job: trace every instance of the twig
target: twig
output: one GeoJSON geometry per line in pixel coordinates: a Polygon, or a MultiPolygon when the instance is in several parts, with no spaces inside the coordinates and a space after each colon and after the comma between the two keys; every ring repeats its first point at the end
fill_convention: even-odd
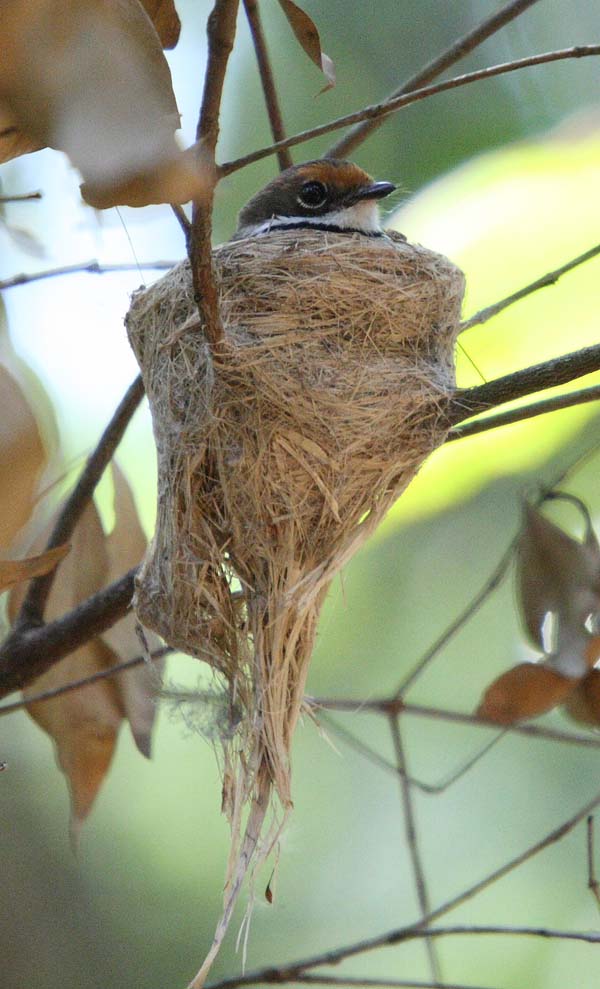
{"type": "Polygon", "coordinates": [[[131,604],[134,590],[135,570],[131,570],[112,584],[100,591],[60,618],[43,626],[15,630],[0,646],[0,697],[5,696],[15,690],[20,689],[51,667],[56,661],[103,632],[126,614],[131,604]]]}
{"type": "Polygon", "coordinates": [[[594,856],[594,818],[591,814],[587,820],[587,853],[588,875],[588,888],[592,893],[599,907],[600,905],[600,885],[595,875],[594,856]]]}
{"type": "Polygon", "coordinates": [[[521,421],[541,415],[587,403],[600,400],[600,385],[595,385],[525,405],[496,414],[477,419],[452,427],[445,441],[450,442],[521,421]]]}
{"type": "MultiPolygon", "coordinates": [[[[127,426],[140,403],[144,394],[143,380],[138,376],[129,387],[99,441],[94,451],[90,456],[76,486],[67,499],[56,522],[46,547],[48,549],[67,543],[92,494],[104,471],[110,462],[127,426]]],[[[12,638],[25,626],[41,624],[44,610],[57,569],[45,575],[34,579],[30,584],[15,624],[15,631],[12,638]]]]}
{"type": "MultiPolygon", "coordinates": [[[[61,686],[32,695],[23,700],[0,706],[0,717],[13,713],[24,708],[33,703],[45,702],[67,693],[80,689],[104,679],[108,679],[123,672],[143,664],[146,660],[146,656],[140,655],[112,666],[90,675],[61,686]]],[[[152,660],[162,658],[174,652],[173,647],[165,646],[153,651],[150,655],[152,660]]]]}
{"type": "Polygon", "coordinates": [[[21,273],[0,281],[0,291],[27,284],[44,279],[79,273],[104,274],[115,272],[136,271],[140,269],[170,270],[176,265],[176,261],[161,260],[142,263],[126,263],[100,264],[96,259],[71,265],[63,266],[32,273],[21,273]]]}
{"type": "Polygon", "coordinates": [[[398,111],[406,106],[446,91],[486,79],[538,65],[561,60],[600,55],[600,45],[579,46],[543,53],[489,67],[449,79],[433,85],[422,88],[384,102],[368,106],[344,116],[286,138],[234,160],[221,164],[218,168],[219,175],[222,177],[264,158],[277,153],[281,149],[295,146],[331,132],[362,121],[380,119],[398,111]]]}
{"type": "MultiPolygon", "coordinates": [[[[427,916],[430,912],[430,905],[425,876],[419,848],[415,814],[410,783],[407,776],[407,768],[398,719],[393,713],[388,716],[388,722],[393,744],[400,786],[404,817],[406,840],[409,851],[419,906],[423,916],[427,916]]],[[[439,984],[442,980],[441,968],[435,947],[431,939],[426,937],[426,947],[432,980],[439,984]]]]}
{"type": "Polygon", "coordinates": [[[207,22],[208,60],[205,75],[202,102],[196,136],[198,155],[202,160],[208,176],[212,176],[202,201],[194,202],[188,248],[195,296],[205,335],[213,351],[223,340],[223,328],[220,315],[218,294],[211,251],[212,213],[215,186],[218,179],[215,163],[215,151],[218,138],[220,109],[224,82],[227,65],[234,41],[239,0],[216,0],[207,22]]]}
{"type": "MultiPolygon", "coordinates": [[[[427,981],[402,980],[344,976],[340,977],[315,974],[304,974],[300,973],[294,977],[294,981],[301,984],[364,987],[368,989],[372,987],[380,987],[392,989],[440,989],[439,982],[434,983],[427,981]]],[[[489,987],[443,982],[443,989],[491,989],[489,987]]]]}
{"type": "MultiPolygon", "coordinates": [[[[460,724],[466,724],[498,730],[497,724],[474,715],[454,711],[402,702],[394,698],[374,698],[367,700],[359,700],[352,698],[335,698],[305,697],[306,702],[318,708],[334,711],[347,711],[354,714],[375,712],[388,716],[392,712],[460,724]]],[[[591,748],[600,748],[600,738],[592,735],[584,735],[561,731],[531,724],[516,724],[503,727],[503,731],[536,738],[591,748]]],[[[390,767],[386,760],[380,760],[380,764],[390,767]]]]}
{"type": "MultiPolygon", "coordinates": [[[[323,965],[334,965],[349,958],[384,947],[398,944],[415,936],[424,936],[433,932],[429,924],[472,898],[519,867],[551,845],[559,841],[600,804],[600,791],[593,799],[559,826],[526,850],[457,895],[433,910],[427,916],[414,924],[394,929],[377,936],[357,941],[339,948],[308,957],[291,964],[280,967],[270,967],[235,978],[213,983],[208,989],[235,989],[239,986],[250,985],[260,982],[269,983],[278,983],[294,981],[306,970],[323,965]]],[[[467,933],[474,930],[482,933],[521,932],[533,936],[547,937],[558,936],[571,940],[583,940],[595,943],[600,942],[600,934],[556,931],[540,928],[469,928],[447,928],[441,929],[458,933],[467,933]]]]}
{"type": "MultiPolygon", "coordinates": [[[[260,16],[258,0],[243,0],[244,7],[254,46],[272,135],[275,142],[285,139],[285,131],[274,78],[260,16]]],[[[281,149],[277,154],[280,169],[285,170],[293,164],[289,149],[281,149]]]]}
{"type": "Polygon", "coordinates": [[[500,585],[509,568],[520,533],[516,533],[489,578],[468,604],[456,617],[425,653],[411,671],[400,683],[396,692],[396,699],[400,698],[413,684],[434,659],[451,640],[464,624],[472,618],[494,590],[500,585]]]}
{"type": "MultiPolygon", "coordinates": [[[[389,96],[388,100],[408,93],[426,85],[481,44],[487,39],[534,4],[538,0],[512,0],[483,21],[407,80],[389,96]]],[[[326,155],[342,158],[347,157],[384,122],[380,119],[364,121],[354,126],[348,133],[329,149],[326,155]]]]}
{"type": "Polygon", "coordinates": [[[542,288],[553,285],[559,280],[561,276],[600,254],[600,243],[558,268],[548,272],[533,282],[525,286],[516,292],[493,304],[480,310],[461,324],[461,333],[474,326],[486,322],[508,307],[542,288]]]}
{"type": "Polygon", "coordinates": [[[560,385],[600,369],[600,345],[597,344],[492,380],[485,384],[466,389],[458,389],[449,401],[446,410],[447,419],[454,425],[479,413],[530,394],[560,385]]]}
{"type": "Polygon", "coordinates": [[[186,240],[186,247],[189,240],[191,229],[191,224],[182,206],[178,204],[171,204],[171,209],[174,215],[177,220],[186,240]]]}
{"type": "Polygon", "coordinates": [[[18,202],[37,200],[43,199],[41,190],[31,193],[8,195],[0,195],[0,204],[8,204],[18,202]]]}

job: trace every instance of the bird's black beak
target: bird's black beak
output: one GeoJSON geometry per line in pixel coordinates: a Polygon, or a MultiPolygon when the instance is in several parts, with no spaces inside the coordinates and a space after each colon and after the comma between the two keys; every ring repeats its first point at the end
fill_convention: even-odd
{"type": "Polygon", "coordinates": [[[359,188],[348,197],[348,204],[364,200],[375,199],[381,199],[389,195],[396,190],[396,186],[389,182],[381,181],[359,188]]]}

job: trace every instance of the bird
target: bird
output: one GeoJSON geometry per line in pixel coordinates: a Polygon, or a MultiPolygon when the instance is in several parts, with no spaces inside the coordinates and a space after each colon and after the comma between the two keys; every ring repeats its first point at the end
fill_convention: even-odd
{"type": "Polygon", "coordinates": [[[232,240],[260,236],[279,230],[310,229],[343,233],[356,232],[373,237],[382,236],[378,206],[379,200],[394,192],[396,187],[392,182],[374,180],[370,175],[354,163],[329,157],[309,161],[287,168],[251,198],[239,213],[238,225],[232,240]]]}

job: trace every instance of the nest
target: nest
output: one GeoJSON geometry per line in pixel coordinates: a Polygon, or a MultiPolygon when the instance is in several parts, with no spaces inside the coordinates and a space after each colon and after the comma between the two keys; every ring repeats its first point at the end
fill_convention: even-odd
{"type": "Polygon", "coordinates": [[[152,413],[158,456],[158,515],[156,531],[137,582],[136,607],[139,619],[173,646],[201,658],[225,676],[230,687],[231,733],[225,744],[224,806],[235,828],[225,906],[234,899],[258,841],[273,790],[285,812],[291,807],[289,755],[292,736],[300,713],[319,612],[331,580],[358,549],[447,432],[443,409],[454,387],[453,352],[464,286],[463,274],[446,259],[393,234],[380,238],[299,230],[228,243],[213,251],[226,343],[216,354],[210,351],[199,323],[188,263],[182,263],[153,286],[136,294],[127,321],[130,340],[141,367],[152,413]],[[251,802],[245,833],[240,822],[244,802],[251,802]]]}

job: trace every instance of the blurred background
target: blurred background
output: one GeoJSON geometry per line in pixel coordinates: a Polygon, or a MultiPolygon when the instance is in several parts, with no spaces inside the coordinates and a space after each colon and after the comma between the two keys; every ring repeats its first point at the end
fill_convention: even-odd
{"type": "MultiPolygon", "coordinates": [[[[140,759],[126,730],[75,859],[68,842],[68,795],[47,737],[21,712],[0,719],[0,758],[9,764],[0,778],[2,983],[7,988],[183,987],[200,963],[218,917],[229,835],[220,811],[220,778],[212,746],[189,720],[161,706],[151,763],[140,759]]],[[[401,188],[390,223],[410,238],[448,255],[467,272],[466,317],[595,245],[600,227],[600,146],[599,63],[593,58],[541,66],[434,97],[395,114],[353,157],[378,179],[395,180],[401,188]]],[[[386,758],[394,757],[386,721],[360,711],[360,700],[390,693],[487,579],[519,527],[522,498],[597,445],[599,415],[591,404],[451,444],[431,458],[368,547],[352,563],[326,603],[308,686],[310,695],[357,698],[357,711],[334,718],[386,758]]],[[[282,841],[275,905],[264,903],[260,882],[248,948],[248,968],[283,963],[412,922],[419,913],[407,850],[398,780],[331,735],[331,745],[308,720],[298,728],[294,746],[294,815],[282,841]]],[[[27,393],[58,452],[56,475],[88,454],[137,369],[122,326],[129,298],[143,278],[136,272],[58,277],[4,291],[0,330],[2,351],[27,369],[27,393]]],[[[600,778],[595,750],[507,735],[469,774],[439,795],[415,794],[418,831],[433,906],[452,897],[540,838],[591,798],[600,778]]],[[[269,0],[261,6],[289,133],[377,101],[498,6],[495,2],[303,0],[337,69],[337,88],[318,97],[322,78],[297,45],[277,5],[269,0]]],[[[180,229],[167,206],[96,213],[81,202],[76,174],[62,155],[48,150],[8,163],[0,171],[3,195],[42,190],[42,201],[5,206],[0,229],[0,278],[95,259],[105,263],[180,259],[185,251],[180,229]]],[[[483,326],[465,332],[457,357],[459,384],[470,385],[596,342],[600,262],[592,261],[483,326]]],[[[585,834],[582,827],[446,918],[451,923],[517,924],[586,930],[598,927],[598,907],[587,890],[585,834]]],[[[598,947],[562,941],[473,937],[444,939],[437,946],[446,981],[507,989],[589,989],[598,985],[598,947]]],[[[407,699],[420,704],[472,713],[486,685],[506,668],[534,655],[523,642],[510,577],[416,683],[407,699]]],[[[458,65],[456,73],[530,54],[600,41],[600,8],[586,0],[543,0],[458,65]]],[[[271,141],[249,36],[242,16],[225,92],[219,158],[230,159],[271,141]]],[[[492,737],[490,730],[408,717],[401,724],[411,774],[429,783],[438,783],[492,737]]],[[[205,26],[209,2],[177,0],[183,28],[180,44],[169,55],[186,144],[193,140],[206,54],[205,26]]],[[[149,536],[155,512],[155,457],[146,409],[137,414],[118,453],[149,536]]],[[[415,942],[349,960],[333,974],[426,980],[429,972],[423,943],[415,942]]],[[[276,173],[272,157],[226,179],[217,192],[215,240],[228,239],[244,200],[276,173]]],[[[597,515],[600,453],[572,472],[563,486],[582,497],[597,515]]],[[[203,674],[199,663],[179,656],[169,661],[168,679],[194,685],[203,674]]],[[[214,979],[239,972],[234,923],[213,972],[214,979]]],[[[332,142],[323,139],[294,151],[294,161],[317,156],[332,142]]],[[[568,729],[562,714],[552,713],[544,723],[568,729]]],[[[577,534],[575,512],[556,517],[577,534]]]]}

